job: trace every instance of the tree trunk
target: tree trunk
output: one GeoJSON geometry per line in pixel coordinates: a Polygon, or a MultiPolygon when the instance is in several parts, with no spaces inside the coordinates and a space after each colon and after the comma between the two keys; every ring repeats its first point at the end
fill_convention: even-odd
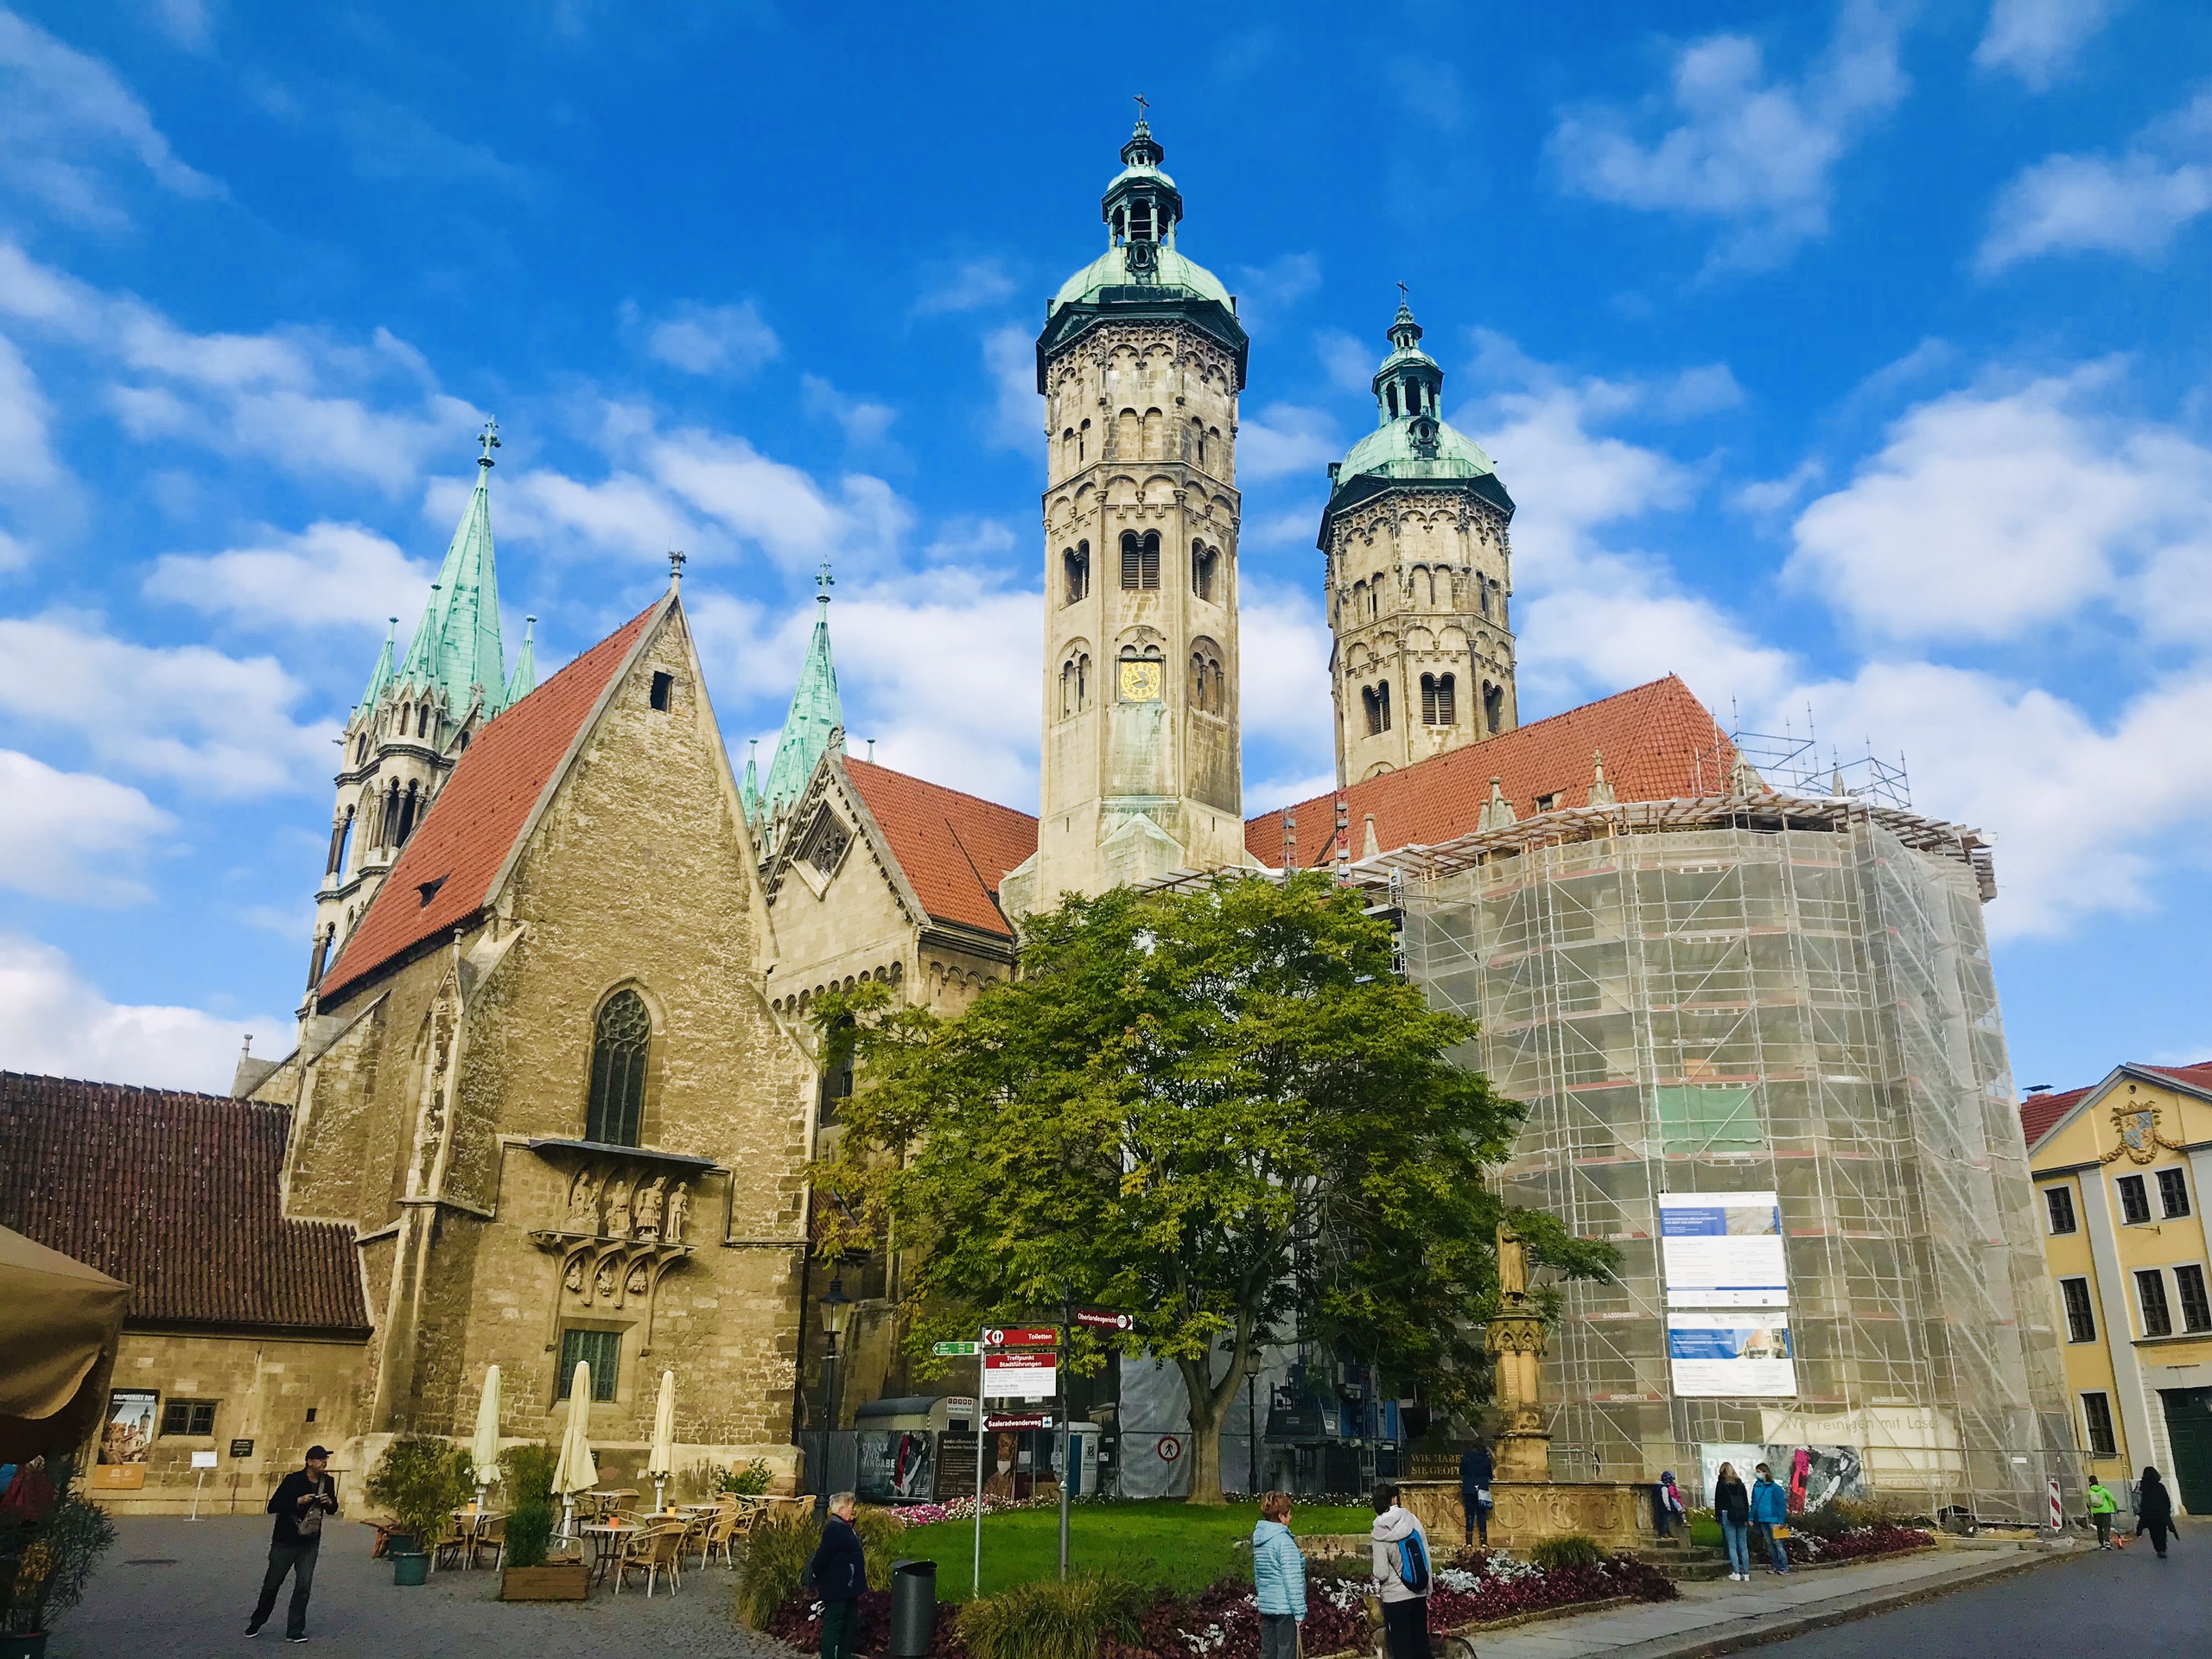
{"type": "Polygon", "coordinates": [[[1192,1504],[1222,1505],[1227,1501],[1221,1484],[1219,1465],[1220,1418],[1211,1384],[1209,1361],[1179,1362],[1189,1398],[1188,1415],[1190,1426],[1189,1489],[1186,1501],[1192,1504]]]}

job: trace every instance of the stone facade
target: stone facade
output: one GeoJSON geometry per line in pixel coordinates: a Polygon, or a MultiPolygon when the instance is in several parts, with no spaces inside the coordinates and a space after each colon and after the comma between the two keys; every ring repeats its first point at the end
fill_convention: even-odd
{"type": "MultiPolygon", "coordinates": [[[[660,1371],[677,1372],[680,1459],[789,1460],[813,1070],[800,1044],[767,1004],[763,979],[773,948],[747,831],[680,604],[657,607],[580,730],[546,735],[569,750],[479,910],[448,939],[428,941],[349,979],[310,1022],[308,1039],[257,1091],[296,1110],[283,1187],[288,1215],[342,1220],[357,1229],[375,1332],[360,1384],[359,1463],[393,1432],[469,1433],[486,1364],[501,1366],[505,1435],[556,1440],[566,1418],[564,1354],[575,1332],[609,1333],[618,1358],[613,1401],[594,1406],[591,1434],[617,1464],[647,1440],[660,1371]],[[651,1020],[635,1147],[590,1143],[586,1122],[601,1011],[633,992],[651,1020]]],[[[398,868],[384,901],[412,903],[424,866],[398,868]]],[[[439,813],[465,810],[450,791],[439,813]]]]}
{"type": "MultiPolygon", "coordinates": [[[[1548,1482],[1494,1484],[1491,1488],[1494,1504],[1487,1535],[1492,1546],[1523,1549],[1541,1540],[1572,1533],[1585,1534],[1609,1549],[1632,1549],[1651,1542],[1656,1535],[1651,1510],[1653,1492],[1649,1484],[1631,1483],[1548,1482]]],[[[1464,1522],[1459,1484],[1454,1481],[1402,1483],[1401,1503],[1418,1518],[1434,1541],[1456,1540],[1463,1535],[1464,1522]]]]}

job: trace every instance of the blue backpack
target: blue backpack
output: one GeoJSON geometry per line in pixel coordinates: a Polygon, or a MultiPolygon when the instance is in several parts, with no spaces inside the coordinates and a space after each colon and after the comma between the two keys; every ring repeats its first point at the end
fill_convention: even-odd
{"type": "Polygon", "coordinates": [[[1421,1535],[1416,1531],[1400,1541],[1398,1547],[1400,1555],[1399,1572],[1401,1580],[1408,1590],[1418,1594],[1427,1594],[1430,1588],[1430,1571],[1421,1535]]]}

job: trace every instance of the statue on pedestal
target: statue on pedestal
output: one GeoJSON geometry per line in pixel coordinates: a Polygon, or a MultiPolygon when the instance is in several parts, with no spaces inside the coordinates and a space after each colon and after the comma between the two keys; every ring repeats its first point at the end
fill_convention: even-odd
{"type": "Polygon", "coordinates": [[[1529,1294],[1526,1246],[1509,1225],[1499,1225],[1497,1248],[1500,1287],[1500,1312],[1488,1321],[1484,1346],[1496,1359],[1496,1400],[1505,1421],[1497,1442],[1494,1479],[1502,1483],[1541,1483],[1549,1481],[1548,1455],[1550,1435],[1539,1404],[1539,1362],[1548,1346],[1542,1319],[1529,1294]]]}

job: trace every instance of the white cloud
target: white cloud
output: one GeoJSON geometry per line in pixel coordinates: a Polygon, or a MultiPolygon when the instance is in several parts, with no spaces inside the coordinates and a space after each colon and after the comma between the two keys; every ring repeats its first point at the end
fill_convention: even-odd
{"type": "Polygon", "coordinates": [[[1897,62],[1897,26],[1885,8],[1869,0],[1845,0],[1827,51],[1797,82],[1770,79],[1758,41],[1741,35],[1711,35],[1681,48],[1673,61],[1667,93],[1650,97],[1636,111],[1592,105],[1562,116],[1548,144],[1567,188],[1595,199],[1645,210],[1669,210],[1729,220],[1736,226],[1715,251],[1715,263],[1757,268],[1778,263],[1802,241],[1826,232],[1833,169],[1858,134],[1902,99],[1907,83],[1897,62]]]}
{"type": "Polygon", "coordinates": [[[1300,252],[1281,255],[1263,266],[1238,267],[1239,319],[1251,334],[1263,334],[1282,314],[1319,289],[1322,280],[1319,261],[1314,254],[1300,252]]]}
{"type": "Polygon", "coordinates": [[[808,414],[834,421],[844,430],[849,443],[861,449],[882,446],[899,412],[891,405],[841,391],[825,378],[810,373],[802,376],[802,399],[808,414]]]}
{"type": "Polygon", "coordinates": [[[1807,491],[1816,486],[1827,474],[1824,464],[1817,457],[1808,457],[1779,479],[1755,481],[1740,486],[1730,499],[1730,505],[1739,511],[1761,518],[1793,509],[1807,491]]]}
{"type": "Polygon", "coordinates": [[[1338,440],[1332,416],[1320,410],[1277,401],[1255,413],[1245,413],[1239,422],[1236,466],[1241,480],[1262,481],[1301,473],[1323,474],[1329,461],[1341,459],[1348,447],[1338,440]]]}
{"type": "Polygon", "coordinates": [[[949,264],[934,264],[925,268],[922,281],[923,292],[912,307],[915,315],[969,312],[995,307],[1014,295],[1016,284],[1002,262],[995,258],[976,258],[949,264]]]}
{"type": "MultiPolygon", "coordinates": [[[[524,542],[562,554],[613,551],[651,564],[662,561],[670,550],[681,550],[697,559],[721,552],[726,541],[683,509],[659,483],[622,467],[598,482],[584,482],[548,467],[505,475],[502,467],[491,489],[495,531],[500,542],[524,542]]],[[[474,487],[474,480],[436,480],[426,494],[424,513],[442,532],[456,523],[474,487]]]]}
{"type": "Polygon", "coordinates": [[[643,446],[648,470],[660,486],[763,550],[785,569],[798,570],[833,554],[841,567],[879,565],[896,548],[912,525],[912,510],[881,480],[862,474],[844,474],[834,496],[802,470],[763,455],[744,439],[693,429],[653,438],[643,446]]]}
{"type": "Polygon", "coordinates": [[[48,423],[50,411],[29,366],[11,340],[0,335],[0,480],[22,486],[40,487],[54,482],[60,474],[48,443],[48,423]]]}
{"type": "Polygon", "coordinates": [[[174,821],[140,791],[95,774],[61,772],[16,751],[0,749],[0,884],[41,897],[105,905],[132,902],[149,896],[137,873],[149,840],[172,827],[174,821]]]}
{"type": "Polygon", "coordinates": [[[382,628],[393,614],[405,616],[420,605],[433,572],[429,564],[408,558],[394,543],[359,525],[321,521],[293,536],[269,531],[263,543],[204,556],[163,555],[143,584],[148,594],[251,627],[359,624],[382,628]]]}
{"type": "Polygon", "coordinates": [[[2104,251],[2147,259],[2164,252],[2181,227],[2212,210],[2212,91],[2207,91],[2183,110],[2145,128],[2120,157],[2054,154],[2024,169],[1999,193],[1977,262],[1985,273],[1994,272],[2024,258],[2056,252],[2104,251]]]}
{"type": "Polygon", "coordinates": [[[2102,416],[2097,396],[2113,385],[2114,370],[2102,364],[2018,385],[1957,391],[1915,406],[1891,426],[1883,450],[1861,466],[1848,485],[1809,504],[1796,519],[1787,575],[1866,628],[1897,640],[2012,639],[2108,600],[2133,614],[2152,636],[2198,638],[2212,611],[2212,451],[2167,427],[2102,416]]]}
{"type": "Polygon", "coordinates": [[[74,49],[13,11],[0,7],[0,153],[9,159],[0,175],[0,188],[21,192],[67,219],[93,225],[115,225],[125,219],[99,164],[118,150],[133,156],[162,187],[181,195],[202,197],[220,194],[217,183],[179,160],[143,103],[105,62],[74,49]]]}
{"type": "Polygon", "coordinates": [[[0,1058],[10,1069],[121,1083],[227,1094],[244,1036],[254,1033],[266,1055],[289,1051],[296,1025],[291,1017],[276,1014],[225,1019],[193,1007],[113,1003],[80,974],[63,951],[20,934],[0,934],[0,1058]]]}
{"type": "Polygon", "coordinates": [[[2110,18],[2118,7],[2114,0],[1993,0],[1985,31],[1974,54],[1974,62],[1985,69],[2002,70],[2016,76],[2033,92],[2045,91],[2072,66],[2082,48],[2110,18]]]}
{"type": "Polygon", "coordinates": [[[1384,353],[1381,346],[1370,346],[1341,328],[1318,329],[1313,337],[1314,348],[1331,385],[1347,392],[1357,394],[1371,393],[1373,377],[1384,353]]]}
{"type": "Polygon", "coordinates": [[[1245,736],[1283,746],[1312,768],[1327,764],[1333,753],[1333,712],[1329,668],[1332,642],[1318,594],[1309,587],[1262,583],[1247,576],[1241,584],[1239,613],[1240,720],[1245,736]]]}
{"type": "Polygon", "coordinates": [[[189,52],[204,53],[212,48],[213,23],[207,0],[146,0],[145,10],[149,13],[156,28],[177,46],[189,52]]]}
{"type": "Polygon", "coordinates": [[[982,342],[984,362],[995,390],[995,401],[989,430],[993,442],[998,446],[1031,453],[1041,458],[1044,451],[1044,399],[1037,390],[1033,339],[1023,329],[1009,324],[986,335],[982,342]]]}
{"type": "Polygon", "coordinates": [[[1686,420],[1739,406],[1746,396],[1726,362],[1685,369],[1655,389],[1654,410],[1662,419],[1686,420]]]}
{"type": "Polygon", "coordinates": [[[328,722],[296,725],[288,714],[304,690],[273,658],[233,658],[204,646],[147,647],[116,639],[87,618],[52,611],[33,619],[0,619],[0,659],[10,665],[0,679],[0,709],[23,724],[69,733],[105,766],[168,779],[199,794],[234,798],[284,791],[329,769],[338,729],[328,722]]]}
{"type": "MultiPolygon", "coordinates": [[[[645,348],[653,358],[690,374],[738,378],[748,376],[781,353],[781,342],[774,331],[763,319],[754,301],[750,300],[715,307],[690,304],[679,305],[671,316],[651,326],[646,334],[645,348]]],[[[626,308],[626,320],[635,320],[634,308],[626,308]]]]}

